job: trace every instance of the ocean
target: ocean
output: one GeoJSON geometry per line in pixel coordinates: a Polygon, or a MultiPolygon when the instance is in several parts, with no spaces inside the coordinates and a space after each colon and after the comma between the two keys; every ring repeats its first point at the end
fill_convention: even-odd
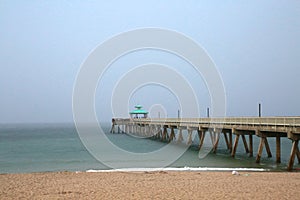
{"type": "MultiPolygon", "coordinates": [[[[109,170],[110,168],[93,157],[82,143],[74,125],[72,124],[0,124],[0,173],[22,173],[37,172],[60,171],[77,171],[100,170],[109,170]]],[[[285,171],[288,162],[291,146],[291,141],[287,139],[282,139],[281,143],[282,147],[281,153],[282,163],[276,165],[275,156],[276,151],[275,146],[275,139],[270,139],[269,143],[274,157],[268,158],[265,151],[259,164],[255,163],[255,157],[257,153],[259,138],[254,137],[254,157],[250,158],[245,152],[241,140],[237,152],[236,157],[232,158],[225,145],[224,138],[220,138],[219,146],[216,153],[210,153],[205,157],[199,160],[197,145],[199,141],[196,136],[193,143],[184,154],[168,166],[169,169],[176,169],[180,170],[185,169],[201,169],[210,170],[208,169],[222,170],[238,168],[243,169],[251,169],[277,171],[285,171]]],[[[109,134],[110,124],[102,125],[104,132],[111,142],[120,148],[130,152],[144,153],[160,148],[168,144],[152,139],[144,139],[136,138],[126,134],[109,134]]],[[[294,168],[300,167],[297,163],[294,168]]],[[[150,165],[152,161],[147,161],[150,165]]],[[[103,153],[109,153],[109,151],[103,153]]]]}

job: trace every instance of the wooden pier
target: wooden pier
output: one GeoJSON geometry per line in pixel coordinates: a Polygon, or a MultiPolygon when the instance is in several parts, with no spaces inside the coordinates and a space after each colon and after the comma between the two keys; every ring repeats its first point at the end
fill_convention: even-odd
{"type": "Polygon", "coordinates": [[[263,150],[265,147],[268,157],[272,157],[272,152],[271,152],[268,140],[270,138],[276,138],[276,162],[281,163],[281,137],[289,138],[292,142],[292,146],[287,170],[291,171],[293,168],[295,158],[296,156],[300,164],[300,152],[298,147],[300,136],[300,117],[240,117],[236,118],[230,117],[227,118],[176,118],[158,119],[142,118],[136,119],[132,118],[128,119],[124,119],[116,118],[112,119],[112,126],[111,133],[115,133],[117,128],[119,133],[122,132],[130,133],[142,137],[153,137],[168,142],[176,140],[177,144],[183,142],[183,130],[187,130],[187,139],[186,144],[188,145],[192,144],[192,137],[193,131],[197,131],[199,139],[199,151],[203,145],[204,140],[207,134],[209,134],[212,144],[212,151],[216,153],[218,146],[220,137],[223,133],[227,148],[231,152],[231,156],[235,157],[236,152],[240,137],[241,138],[246,152],[251,157],[253,157],[253,137],[254,135],[260,138],[260,142],[256,157],[256,162],[259,163],[261,158],[263,150]],[[177,136],[175,133],[174,129],[177,129],[177,136]],[[233,135],[235,136],[234,141],[233,140],[233,135]],[[170,134],[168,131],[170,128],[170,134]]]}

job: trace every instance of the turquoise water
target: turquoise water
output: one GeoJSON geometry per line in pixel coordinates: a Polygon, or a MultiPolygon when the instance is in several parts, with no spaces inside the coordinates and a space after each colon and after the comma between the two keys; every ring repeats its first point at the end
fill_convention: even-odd
{"type": "MultiPolygon", "coordinates": [[[[91,169],[110,169],[98,161],[89,153],[81,142],[74,125],[70,124],[10,124],[0,126],[0,173],[13,173],[34,172],[57,171],[85,171],[91,169]]],[[[275,154],[275,139],[270,139],[269,141],[274,158],[267,158],[265,151],[260,164],[255,164],[255,158],[250,158],[245,154],[241,140],[237,153],[236,158],[231,158],[230,154],[226,148],[223,138],[220,138],[219,148],[216,154],[210,153],[203,159],[198,159],[198,151],[196,147],[199,138],[195,138],[193,145],[177,160],[169,167],[208,167],[231,168],[239,167],[246,168],[262,168],[276,171],[285,170],[292,143],[287,139],[282,139],[282,164],[276,164],[274,156],[275,154]]],[[[143,139],[135,138],[125,134],[109,134],[108,131],[110,126],[108,123],[104,128],[108,138],[116,145],[125,150],[135,152],[146,152],[161,148],[167,144],[149,139],[143,139]]],[[[257,148],[259,141],[255,136],[254,141],[254,155],[256,155],[257,148]]],[[[294,167],[299,168],[299,164],[294,167]]]]}

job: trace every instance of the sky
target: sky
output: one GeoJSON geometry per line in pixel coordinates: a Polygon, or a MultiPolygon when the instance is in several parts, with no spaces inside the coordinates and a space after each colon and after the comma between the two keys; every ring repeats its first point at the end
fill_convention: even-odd
{"type": "MultiPolygon", "coordinates": [[[[262,116],[300,116],[300,65],[300,1],[296,0],[281,1],[277,0],[271,1],[206,1],[190,0],[186,1],[172,0],[161,1],[157,0],[149,1],[65,1],[61,0],[43,1],[0,0],[0,123],[22,123],[73,122],[72,103],[72,94],[77,75],[81,66],[95,48],[113,36],[128,31],[140,28],[154,27],[176,31],[191,38],[204,48],[215,64],[224,84],[226,96],[226,116],[257,116],[258,103],[262,103],[262,116]]],[[[102,121],[110,121],[112,114],[110,102],[111,93],[117,81],[129,70],[144,63],[162,63],[173,67],[189,81],[196,93],[199,102],[200,116],[205,116],[206,108],[210,106],[210,96],[203,78],[196,76],[186,63],[176,56],[163,52],[147,50],[142,52],[136,52],[122,57],[114,63],[99,83],[95,97],[95,106],[97,114],[102,121]]],[[[154,85],[138,88],[128,100],[129,111],[137,103],[144,105],[145,110],[157,105],[165,108],[168,117],[175,117],[180,103],[168,88],[154,85]]]]}

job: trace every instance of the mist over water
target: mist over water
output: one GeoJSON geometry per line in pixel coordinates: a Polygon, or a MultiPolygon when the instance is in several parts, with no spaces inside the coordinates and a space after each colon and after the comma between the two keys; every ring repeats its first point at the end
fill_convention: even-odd
{"type": "MultiPolygon", "coordinates": [[[[15,173],[34,172],[57,171],[85,171],[90,169],[101,170],[109,168],[98,161],[88,152],[81,142],[79,137],[73,124],[15,124],[3,125],[0,126],[0,173],[15,173]]],[[[275,159],[275,139],[270,139],[269,142],[273,154],[273,158],[267,158],[265,151],[260,164],[255,164],[255,158],[249,158],[245,152],[241,140],[237,152],[236,158],[232,158],[225,145],[224,138],[221,137],[219,147],[216,154],[210,152],[204,159],[199,159],[197,146],[199,138],[195,137],[193,144],[179,159],[169,166],[178,168],[189,167],[202,167],[235,168],[262,168],[277,171],[285,170],[291,146],[291,142],[287,139],[282,139],[282,151],[281,155],[282,159],[282,164],[276,164],[275,159]]],[[[139,153],[145,153],[158,150],[167,144],[150,139],[140,139],[124,134],[109,134],[110,123],[102,127],[110,141],[120,148],[129,151],[139,153]]],[[[254,156],[256,155],[259,139],[258,137],[254,137],[254,156]]],[[[152,161],[144,161],[149,163],[152,161]]]]}

